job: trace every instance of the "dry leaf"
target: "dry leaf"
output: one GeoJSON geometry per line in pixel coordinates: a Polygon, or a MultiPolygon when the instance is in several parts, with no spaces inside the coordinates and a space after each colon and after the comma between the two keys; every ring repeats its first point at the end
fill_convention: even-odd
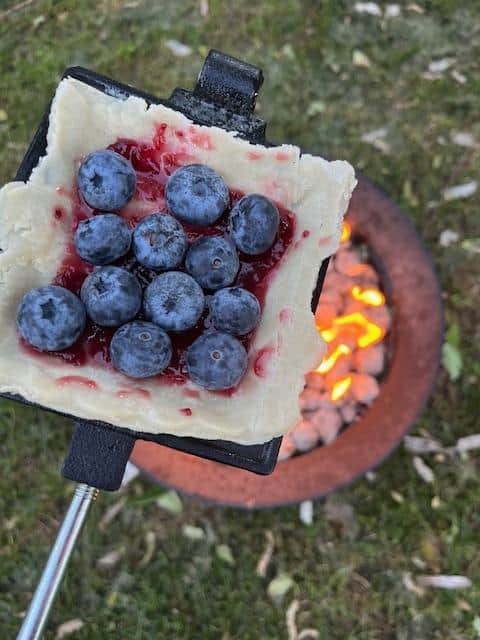
{"type": "Polygon", "coordinates": [[[413,464],[416,471],[421,478],[427,483],[432,484],[435,478],[434,474],[432,470],[418,455],[413,458],[413,464]]]}
{"type": "Polygon", "coordinates": [[[444,189],[442,193],[444,200],[449,201],[471,197],[477,190],[478,184],[476,181],[471,181],[469,182],[444,189]]]}
{"type": "Polygon", "coordinates": [[[122,556],[122,552],[119,550],[112,550],[97,560],[97,566],[104,568],[112,568],[118,563],[122,556]]]}
{"type": "Polygon", "coordinates": [[[109,507],[107,509],[98,524],[98,529],[103,532],[107,529],[108,526],[113,520],[121,511],[124,507],[126,502],[126,498],[123,498],[118,501],[114,503],[109,507]]]}
{"type": "Polygon", "coordinates": [[[356,2],[354,8],[355,11],[360,14],[366,14],[374,16],[382,16],[382,11],[378,4],[374,2],[356,2]]]}
{"type": "Polygon", "coordinates": [[[409,3],[407,7],[407,10],[418,13],[418,14],[422,14],[424,13],[424,9],[416,3],[409,3]]]}
{"type": "Polygon", "coordinates": [[[191,55],[192,51],[191,47],[174,39],[170,39],[165,41],[164,40],[164,45],[177,57],[185,57],[191,55]]]}
{"type": "Polygon", "coordinates": [[[409,436],[404,437],[404,446],[409,452],[417,454],[432,453],[444,452],[444,447],[437,441],[433,439],[423,437],[409,436]]]}
{"type": "Polygon", "coordinates": [[[471,434],[473,435],[463,437],[458,440],[455,446],[455,450],[459,452],[463,452],[480,448],[480,434],[471,434]]]}
{"type": "Polygon", "coordinates": [[[205,533],[202,528],[187,524],[182,526],[182,535],[188,539],[195,541],[201,540],[205,538],[205,533]]]}
{"type": "Polygon", "coordinates": [[[293,600],[288,607],[286,611],[286,623],[288,636],[288,640],[298,640],[298,634],[296,624],[296,616],[299,609],[300,605],[298,600],[293,600]]]}
{"type": "Polygon", "coordinates": [[[233,556],[232,552],[230,548],[227,544],[221,544],[216,547],[216,554],[218,558],[227,564],[231,565],[231,566],[235,565],[235,560],[233,556]]]}
{"type": "Polygon", "coordinates": [[[459,575],[421,575],[416,578],[416,583],[422,587],[428,587],[453,590],[451,589],[462,589],[472,587],[472,582],[468,577],[459,575]]]}
{"type": "Polygon", "coordinates": [[[298,640],[316,640],[320,638],[320,634],[319,633],[316,629],[312,629],[308,628],[309,629],[303,629],[298,635],[298,640]]]}
{"type": "Polygon", "coordinates": [[[257,564],[256,573],[258,576],[263,578],[266,577],[267,570],[272,558],[275,546],[275,542],[273,534],[270,530],[265,531],[265,536],[267,540],[266,546],[257,564]]]}
{"type": "Polygon", "coordinates": [[[475,148],[479,146],[472,134],[468,132],[452,131],[450,137],[453,143],[463,147],[470,148],[475,148]]]}
{"type": "Polygon", "coordinates": [[[444,72],[450,68],[454,64],[456,60],[455,58],[445,58],[437,60],[431,62],[428,67],[429,72],[435,74],[440,74],[444,72]]]}
{"type": "Polygon", "coordinates": [[[398,492],[394,490],[393,489],[390,493],[393,500],[399,504],[400,504],[404,503],[404,499],[403,495],[398,492]]]}
{"type": "Polygon", "coordinates": [[[337,502],[334,498],[327,498],[324,507],[325,516],[327,520],[341,527],[343,534],[351,538],[355,538],[358,528],[355,520],[353,507],[350,504],[337,502]]]}
{"type": "Polygon", "coordinates": [[[456,70],[452,70],[451,73],[452,78],[458,83],[462,85],[464,85],[465,84],[467,80],[466,76],[462,74],[456,70]]]}
{"type": "Polygon", "coordinates": [[[147,566],[150,562],[154,554],[156,545],[156,540],[155,533],[151,531],[148,531],[145,536],[146,549],[144,555],[137,566],[142,567],[147,566]]]}
{"type": "Polygon", "coordinates": [[[274,578],[268,585],[267,592],[270,598],[275,602],[280,602],[289,590],[293,587],[294,583],[293,579],[288,575],[284,573],[281,573],[274,578]]]}
{"type": "Polygon", "coordinates": [[[207,17],[209,13],[209,0],[200,0],[200,15],[203,17],[207,17]]]}
{"type": "Polygon", "coordinates": [[[313,519],[313,503],[310,499],[301,503],[299,509],[299,517],[302,523],[308,526],[312,525],[313,519]]]}
{"type": "Polygon", "coordinates": [[[422,588],[418,586],[412,578],[410,573],[404,573],[402,579],[403,584],[407,590],[419,596],[423,596],[425,592],[422,588]]]}
{"type": "Polygon", "coordinates": [[[181,501],[178,495],[175,491],[171,490],[161,495],[156,501],[156,505],[173,515],[179,515],[183,510],[183,506],[181,501]]]}
{"type": "Polygon", "coordinates": [[[459,239],[459,234],[451,229],[446,229],[442,231],[439,237],[439,243],[441,247],[447,247],[454,243],[456,243],[459,239]]]}
{"type": "Polygon", "coordinates": [[[401,15],[401,6],[398,4],[388,4],[385,9],[384,17],[387,19],[390,19],[398,17],[401,15]]]}
{"type": "Polygon", "coordinates": [[[77,619],[73,619],[61,624],[57,629],[55,640],[61,640],[65,637],[83,628],[84,624],[83,620],[77,619]]]}
{"type": "Polygon", "coordinates": [[[362,141],[371,145],[378,150],[386,154],[388,154],[391,150],[390,146],[385,139],[388,132],[387,128],[379,128],[366,133],[361,136],[362,141]]]}
{"type": "Polygon", "coordinates": [[[5,122],[8,118],[8,114],[5,109],[0,109],[0,122],[5,122]]]}
{"type": "Polygon", "coordinates": [[[371,68],[371,62],[367,55],[362,52],[363,51],[357,50],[353,51],[352,59],[353,65],[360,68],[371,68]]]}

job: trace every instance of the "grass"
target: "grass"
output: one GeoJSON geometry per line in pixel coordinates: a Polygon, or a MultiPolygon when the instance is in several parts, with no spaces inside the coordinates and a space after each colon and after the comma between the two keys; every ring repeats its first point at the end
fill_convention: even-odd
{"type": "MultiPolygon", "coordinates": [[[[464,362],[459,380],[452,382],[442,370],[436,392],[416,429],[433,435],[447,445],[467,434],[479,431],[479,292],[478,244],[462,242],[480,238],[479,197],[447,202],[442,199],[442,188],[477,179],[480,160],[480,6],[468,0],[419,0],[420,10],[403,3],[401,16],[386,20],[353,12],[353,2],[298,0],[228,3],[210,0],[208,17],[200,16],[200,2],[95,0],[39,0],[0,19],[0,184],[11,179],[64,67],[78,63],[165,96],[176,86],[191,87],[209,47],[225,50],[264,68],[266,79],[258,103],[258,113],[268,121],[271,139],[293,142],[331,157],[345,158],[385,189],[415,221],[431,250],[442,285],[450,338],[464,362]],[[385,127],[388,155],[362,141],[362,133],[385,127]],[[432,59],[455,58],[451,68],[433,80],[424,76],[432,59]],[[191,55],[177,59],[163,43],[174,38],[192,47],[191,55]],[[462,147],[452,141],[453,131],[469,132],[477,142],[477,147],[462,147]],[[447,228],[459,233],[460,240],[447,248],[439,244],[439,234],[447,228]],[[355,67],[352,62],[355,49],[368,56],[370,67],[355,67]]],[[[320,639],[363,640],[468,640],[480,637],[480,496],[478,451],[444,460],[427,459],[435,473],[434,485],[426,485],[413,470],[411,454],[399,449],[380,469],[374,481],[363,480],[337,494],[333,500],[353,507],[353,522],[344,526],[326,518],[325,505],[318,501],[312,526],[301,525],[296,508],[254,513],[216,509],[184,498],[182,514],[171,516],[155,504],[162,490],[141,479],[127,487],[123,509],[106,530],[99,529],[99,520],[119,495],[104,495],[92,511],[50,619],[45,639],[54,638],[59,624],[78,617],[85,625],[72,636],[79,639],[152,638],[244,640],[287,638],[285,611],[293,599],[299,599],[298,629],[315,628],[320,639]],[[451,573],[469,576],[475,586],[465,591],[427,591],[422,597],[404,587],[404,573],[451,573]],[[273,604],[266,591],[271,579],[283,571],[295,581],[282,603],[273,604]],[[264,548],[266,530],[274,532],[276,547],[265,580],[255,575],[256,564],[264,548]],[[113,549],[121,553],[120,561],[110,569],[97,566],[97,560],[113,549]],[[185,524],[201,527],[207,535],[196,542],[181,534],[185,524]],[[222,560],[215,551],[220,543],[230,546],[235,564],[222,560]],[[150,559],[144,555],[154,540],[150,559]]],[[[4,639],[15,635],[73,488],[58,472],[72,430],[64,420],[2,400],[0,407],[1,460],[0,495],[0,625],[4,639]]],[[[0,12],[13,4],[2,0],[0,12]]]]}

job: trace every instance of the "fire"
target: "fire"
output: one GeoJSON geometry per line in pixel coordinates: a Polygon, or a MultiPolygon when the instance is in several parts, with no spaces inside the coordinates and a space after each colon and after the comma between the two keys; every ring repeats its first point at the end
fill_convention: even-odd
{"type": "Polygon", "coordinates": [[[352,287],[351,292],[352,296],[355,300],[363,302],[367,305],[376,307],[381,306],[385,304],[385,298],[381,291],[377,289],[363,289],[356,285],[352,287]]]}
{"type": "Polygon", "coordinates": [[[320,365],[315,371],[316,372],[321,374],[325,374],[333,368],[337,361],[339,357],[343,355],[347,355],[351,353],[351,349],[345,344],[341,344],[327,357],[325,357],[320,365]]]}
{"type": "Polygon", "coordinates": [[[376,343],[383,339],[385,332],[383,328],[376,324],[370,321],[363,315],[359,312],[355,312],[334,319],[333,326],[356,325],[363,329],[364,331],[362,335],[358,336],[357,341],[358,347],[363,348],[367,347],[376,343]]]}
{"type": "Polygon", "coordinates": [[[350,387],[352,383],[352,376],[347,376],[334,383],[331,393],[331,401],[335,402],[341,399],[346,393],[350,387]]]}
{"type": "Polygon", "coordinates": [[[348,222],[344,222],[342,226],[341,238],[340,242],[347,242],[349,239],[351,235],[351,226],[348,222]]]}

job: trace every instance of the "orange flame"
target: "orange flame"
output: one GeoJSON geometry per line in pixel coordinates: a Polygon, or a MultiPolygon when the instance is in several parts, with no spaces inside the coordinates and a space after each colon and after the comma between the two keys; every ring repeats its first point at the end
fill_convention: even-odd
{"type": "Polygon", "coordinates": [[[325,357],[317,369],[314,371],[321,374],[325,374],[333,368],[337,361],[339,357],[343,355],[347,355],[351,353],[351,349],[345,344],[341,344],[327,357],[325,357]]]}
{"type": "Polygon", "coordinates": [[[352,296],[355,300],[363,302],[367,305],[376,307],[381,306],[385,304],[385,298],[381,291],[377,289],[366,289],[362,290],[360,286],[354,285],[351,291],[352,296]]]}
{"type": "Polygon", "coordinates": [[[330,343],[331,342],[336,338],[337,334],[337,330],[330,328],[326,328],[328,329],[324,329],[320,330],[320,333],[323,339],[326,343],[330,343]]]}
{"type": "Polygon", "coordinates": [[[381,327],[370,321],[359,312],[354,312],[354,313],[334,318],[333,325],[339,326],[351,324],[355,324],[361,327],[365,332],[357,338],[357,345],[362,348],[364,348],[377,343],[382,340],[385,334],[385,330],[381,327]]]}
{"type": "Polygon", "coordinates": [[[347,242],[349,239],[351,235],[351,225],[347,222],[343,222],[341,236],[340,242],[347,242]]]}
{"type": "Polygon", "coordinates": [[[331,393],[331,401],[335,402],[343,397],[350,387],[352,383],[352,376],[347,376],[338,381],[333,385],[331,393]]]}

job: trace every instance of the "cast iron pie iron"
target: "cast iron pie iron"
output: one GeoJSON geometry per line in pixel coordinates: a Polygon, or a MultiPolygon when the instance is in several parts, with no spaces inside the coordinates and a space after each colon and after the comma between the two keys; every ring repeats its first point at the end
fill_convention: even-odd
{"type": "MultiPolygon", "coordinates": [[[[54,598],[90,504],[100,489],[115,492],[120,486],[128,460],[136,439],[148,440],[164,446],[263,475],[271,474],[275,465],[282,438],[275,438],[263,444],[247,446],[220,440],[208,440],[135,432],[102,422],[88,422],[70,414],[75,422],[75,430],[62,470],[62,476],[79,483],[18,636],[22,640],[40,637],[54,598]]],[[[142,98],[149,104],[161,104],[180,112],[197,124],[219,127],[231,131],[236,131],[240,137],[252,143],[270,146],[265,137],[266,123],[253,115],[257,93],[263,81],[262,70],[219,52],[211,50],[206,59],[193,92],[179,88],[175,89],[169,99],[161,99],[81,67],[73,67],[66,70],[63,77],[73,78],[119,100],[133,95],[142,98]]],[[[50,107],[48,107],[16,175],[16,181],[27,181],[46,149],[50,107]]],[[[316,309],[328,263],[328,258],[321,263],[317,284],[312,295],[312,311],[316,309]]],[[[6,397],[30,404],[27,400],[18,395],[2,394],[6,397]]]]}

